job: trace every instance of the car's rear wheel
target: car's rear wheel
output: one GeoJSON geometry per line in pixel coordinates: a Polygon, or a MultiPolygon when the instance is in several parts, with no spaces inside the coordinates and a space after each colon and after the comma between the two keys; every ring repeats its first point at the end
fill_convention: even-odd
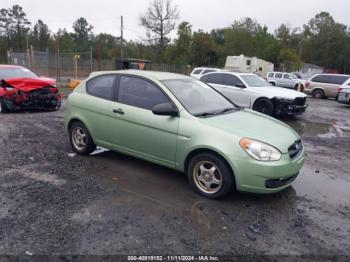
{"type": "Polygon", "coordinates": [[[80,122],[73,122],[71,126],[69,131],[70,137],[70,142],[72,147],[74,151],[78,153],[78,154],[87,155],[94,151],[96,147],[88,130],[84,124],[80,122]]]}
{"type": "Polygon", "coordinates": [[[216,199],[221,198],[227,195],[234,190],[235,186],[235,179],[230,167],[228,165],[224,160],[214,154],[210,153],[201,153],[194,156],[190,161],[188,167],[187,174],[190,185],[194,188],[195,191],[204,196],[212,199],[216,199]]]}
{"type": "Polygon", "coordinates": [[[322,99],[325,98],[325,94],[323,90],[319,89],[315,89],[317,90],[313,90],[312,95],[314,98],[322,99]]]}
{"type": "Polygon", "coordinates": [[[253,110],[257,111],[270,116],[273,116],[275,112],[275,108],[274,105],[269,99],[265,98],[261,98],[256,101],[253,106],[253,110]]]}
{"type": "Polygon", "coordinates": [[[273,86],[276,86],[276,83],[275,82],[271,82],[269,83],[273,86]]]}

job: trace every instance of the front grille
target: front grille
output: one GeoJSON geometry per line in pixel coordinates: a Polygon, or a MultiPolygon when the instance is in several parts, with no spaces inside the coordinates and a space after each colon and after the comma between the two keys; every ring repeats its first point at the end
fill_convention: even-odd
{"type": "Polygon", "coordinates": [[[300,151],[301,153],[303,149],[303,146],[301,140],[299,140],[295,141],[288,149],[288,152],[291,159],[292,159],[299,155],[300,151]]]}
{"type": "Polygon", "coordinates": [[[265,187],[268,188],[278,188],[286,185],[294,181],[298,175],[300,173],[298,173],[294,175],[289,177],[277,179],[269,179],[265,181],[265,187]]]}
{"type": "Polygon", "coordinates": [[[305,105],[306,101],[306,97],[298,97],[293,101],[295,101],[295,105],[301,106],[305,105]]]}

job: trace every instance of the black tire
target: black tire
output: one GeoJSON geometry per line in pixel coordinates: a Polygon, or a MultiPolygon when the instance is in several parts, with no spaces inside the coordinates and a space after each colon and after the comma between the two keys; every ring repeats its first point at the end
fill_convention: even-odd
{"type": "Polygon", "coordinates": [[[62,102],[63,101],[59,100],[54,108],[52,108],[52,111],[58,111],[60,109],[62,102]]]}
{"type": "Polygon", "coordinates": [[[200,153],[191,158],[187,170],[187,175],[189,183],[194,190],[201,195],[211,199],[219,199],[224,197],[231,193],[235,190],[235,180],[233,172],[229,166],[222,158],[211,153],[200,153]],[[221,181],[220,185],[214,182],[210,177],[211,174],[208,174],[209,178],[204,178],[207,174],[201,173],[201,166],[209,165],[205,170],[209,171],[212,169],[209,169],[211,164],[217,170],[212,173],[215,177],[217,181],[221,181]],[[217,185],[217,187],[211,187],[211,189],[205,189],[206,187],[204,183],[213,183],[210,185],[217,185]],[[209,181],[200,181],[199,177],[202,177],[202,179],[209,179],[209,181]]]}
{"type": "Polygon", "coordinates": [[[71,124],[69,131],[69,137],[71,146],[74,151],[79,154],[84,155],[88,155],[96,149],[96,145],[95,145],[91,136],[88,130],[85,125],[81,122],[80,121],[76,121],[71,124]],[[79,135],[80,133],[82,143],[78,144],[76,135],[79,131],[79,135]],[[82,138],[82,137],[84,133],[84,138],[82,138]]]}
{"type": "Polygon", "coordinates": [[[316,89],[312,91],[312,96],[315,98],[322,99],[326,98],[325,93],[322,89],[316,89]]]}
{"type": "Polygon", "coordinates": [[[275,112],[275,108],[273,102],[266,98],[259,98],[254,104],[252,109],[259,112],[270,116],[274,116],[275,112]]]}
{"type": "Polygon", "coordinates": [[[5,103],[1,100],[0,101],[0,113],[8,113],[9,111],[5,103]]]}
{"type": "Polygon", "coordinates": [[[271,82],[269,83],[273,86],[276,86],[276,83],[275,82],[271,82]]]}

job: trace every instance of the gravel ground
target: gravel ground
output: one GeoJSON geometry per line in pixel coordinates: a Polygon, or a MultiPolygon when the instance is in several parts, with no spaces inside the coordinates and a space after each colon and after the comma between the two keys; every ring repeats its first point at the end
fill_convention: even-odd
{"type": "Polygon", "coordinates": [[[167,254],[182,255],[187,254],[234,255],[350,255],[350,160],[350,107],[338,104],[333,100],[319,100],[309,99],[309,107],[305,115],[289,119],[281,119],[296,129],[303,137],[307,153],[305,166],[292,187],[274,195],[256,195],[235,193],[223,201],[208,200],[195,194],[188,186],[185,175],[166,168],[109,151],[100,151],[89,157],[73,155],[63,125],[64,105],[59,112],[35,113],[24,112],[0,115],[0,254],[7,255],[33,254],[38,255],[94,255],[137,254],[152,255],[167,254]]]}

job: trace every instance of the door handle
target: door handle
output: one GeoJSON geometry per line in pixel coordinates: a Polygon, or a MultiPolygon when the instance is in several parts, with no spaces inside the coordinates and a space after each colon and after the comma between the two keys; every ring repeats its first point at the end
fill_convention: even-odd
{"type": "Polygon", "coordinates": [[[113,109],[113,113],[119,114],[123,115],[124,113],[125,112],[121,109],[113,109]]]}

